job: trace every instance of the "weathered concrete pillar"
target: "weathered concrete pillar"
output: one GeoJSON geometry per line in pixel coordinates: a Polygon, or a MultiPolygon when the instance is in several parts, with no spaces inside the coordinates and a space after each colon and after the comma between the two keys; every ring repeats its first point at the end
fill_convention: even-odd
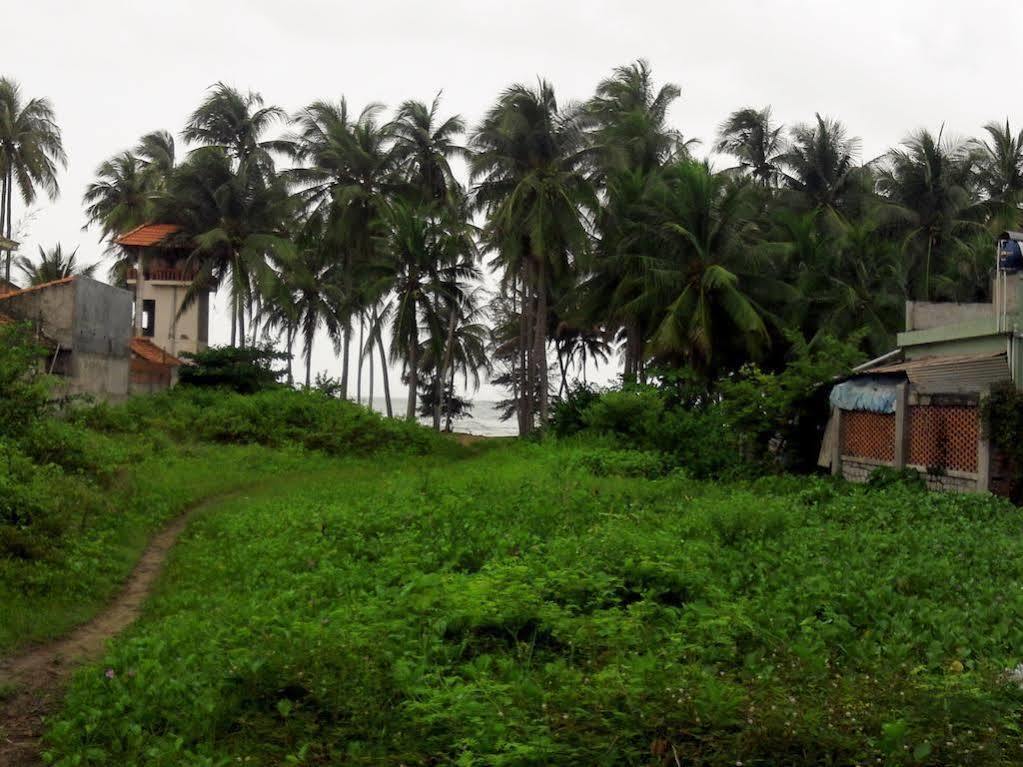
{"type": "Polygon", "coordinates": [[[991,453],[990,430],[989,425],[983,415],[984,407],[990,395],[990,387],[981,392],[976,415],[980,419],[977,460],[977,492],[988,492],[990,487],[991,463],[991,453]]]}
{"type": "Polygon", "coordinates": [[[905,468],[908,451],[908,437],[909,418],[908,395],[909,387],[908,383],[901,383],[896,388],[895,415],[894,446],[894,459],[893,464],[895,469],[900,470],[905,468]]]}
{"type": "Polygon", "coordinates": [[[842,476],[842,450],[844,438],[844,420],[840,407],[832,406],[832,417],[834,420],[834,440],[831,465],[832,475],[837,476],[842,476]]]}

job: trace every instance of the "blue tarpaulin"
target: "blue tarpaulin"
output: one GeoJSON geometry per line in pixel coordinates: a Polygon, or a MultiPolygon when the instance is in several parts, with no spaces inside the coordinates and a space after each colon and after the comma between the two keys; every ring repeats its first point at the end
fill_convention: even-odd
{"type": "Polygon", "coordinates": [[[833,387],[830,396],[830,401],[832,405],[843,410],[856,410],[880,413],[894,413],[896,401],[896,384],[889,379],[870,376],[865,376],[843,382],[833,387]]]}

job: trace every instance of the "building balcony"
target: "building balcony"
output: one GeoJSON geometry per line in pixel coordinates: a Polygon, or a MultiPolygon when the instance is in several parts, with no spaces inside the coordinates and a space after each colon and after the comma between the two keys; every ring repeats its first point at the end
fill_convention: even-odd
{"type": "MultiPolygon", "coordinates": [[[[190,284],[198,273],[194,270],[167,268],[154,268],[144,272],[144,278],[146,282],[158,282],[181,283],[190,284]]],[[[137,270],[133,268],[127,271],[126,276],[126,280],[129,284],[133,284],[136,279],[137,270]]]]}

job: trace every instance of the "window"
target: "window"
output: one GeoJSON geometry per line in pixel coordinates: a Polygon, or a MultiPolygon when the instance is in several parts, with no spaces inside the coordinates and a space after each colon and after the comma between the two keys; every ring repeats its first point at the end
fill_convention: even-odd
{"type": "Polygon", "coordinates": [[[155,299],[143,299],[142,335],[145,337],[154,337],[155,333],[155,299]]]}

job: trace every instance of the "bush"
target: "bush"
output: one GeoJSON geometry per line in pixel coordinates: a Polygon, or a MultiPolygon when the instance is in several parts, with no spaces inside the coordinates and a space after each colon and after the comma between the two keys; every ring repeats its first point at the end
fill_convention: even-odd
{"type": "Polygon", "coordinates": [[[42,373],[42,362],[45,352],[35,341],[30,323],[0,324],[0,436],[17,436],[50,410],[51,379],[42,373]]]}
{"type": "Polygon", "coordinates": [[[194,363],[179,368],[180,382],[186,385],[209,388],[223,388],[242,393],[252,393],[279,386],[286,371],[274,367],[274,363],[288,359],[289,354],[276,351],[269,347],[260,346],[241,348],[224,346],[209,348],[203,352],[183,355],[194,363]]]}
{"type": "Polygon", "coordinates": [[[576,383],[567,393],[566,397],[555,399],[552,404],[551,430],[557,437],[567,437],[581,432],[587,425],[583,417],[588,408],[600,398],[599,390],[588,384],[576,383]]]}

